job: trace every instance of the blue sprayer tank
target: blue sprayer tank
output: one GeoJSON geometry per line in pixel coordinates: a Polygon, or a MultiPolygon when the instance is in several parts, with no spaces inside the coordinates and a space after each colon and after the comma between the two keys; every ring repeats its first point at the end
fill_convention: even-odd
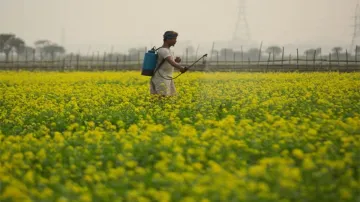
{"type": "Polygon", "coordinates": [[[155,50],[153,48],[146,53],[145,54],[142,67],[142,71],[141,75],[148,76],[153,76],[155,68],[156,68],[157,64],[157,56],[158,56],[155,50]]]}

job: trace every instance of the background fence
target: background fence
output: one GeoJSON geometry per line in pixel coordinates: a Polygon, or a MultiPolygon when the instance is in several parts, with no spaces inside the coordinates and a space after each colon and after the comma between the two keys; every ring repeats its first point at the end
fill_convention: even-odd
{"type": "MultiPolygon", "coordinates": [[[[317,55],[316,51],[312,54],[300,55],[298,49],[296,54],[285,56],[284,48],[282,53],[278,55],[270,52],[268,53],[260,52],[260,54],[249,56],[241,52],[220,55],[219,52],[214,52],[194,66],[190,71],[239,71],[260,72],[279,71],[286,72],[297,71],[301,72],[308,71],[334,71],[349,72],[360,71],[360,63],[357,49],[353,55],[347,53],[329,53],[329,55],[317,55]]],[[[0,70],[8,70],[47,71],[108,71],[141,70],[143,58],[145,51],[139,52],[132,54],[124,55],[111,53],[95,54],[94,53],[90,56],[86,56],[72,53],[67,55],[59,56],[52,55],[45,57],[36,55],[35,51],[32,53],[27,53],[24,55],[16,55],[12,53],[6,61],[5,57],[0,57],[0,70]]],[[[191,55],[186,54],[182,58],[181,64],[185,66],[190,64],[197,59],[196,55],[191,55]]]]}

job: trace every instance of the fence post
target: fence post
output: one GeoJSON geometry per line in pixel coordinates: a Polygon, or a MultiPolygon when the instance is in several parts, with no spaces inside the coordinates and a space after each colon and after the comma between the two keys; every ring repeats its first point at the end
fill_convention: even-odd
{"type": "Polygon", "coordinates": [[[118,70],[118,66],[119,60],[119,56],[117,56],[116,64],[115,69],[117,72],[118,70]]]}
{"type": "Polygon", "coordinates": [[[61,56],[59,56],[59,58],[57,62],[56,63],[56,69],[57,71],[61,71],[61,56]]]}
{"type": "Polygon", "coordinates": [[[258,59],[257,63],[259,63],[257,65],[259,69],[260,67],[261,53],[261,49],[260,48],[258,55],[258,59]]]}
{"type": "Polygon", "coordinates": [[[140,60],[141,62],[140,55],[140,51],[138,51],[138,66],[140,66],[140,60]]]}
{"type": "Polygon", "coordinates": [[[47,69],[50,70],[48,69],[53,70],[54,69],[55,57],[55,53],[53,53],[52,52],[51,57],[48,62],[47,65],[47,69]]]}
{"type": "Polygon", "coordinates": [[[39,67],[40,69],[43,65],[43,51],[40,51],[40,62],[39,67]]]}
{"type": "Polygon", "coordinates": [[[244,58],[243,48],[241,45],[241,65],[243,65],[244,60],[243,56],[244,58]]]}
{"type": "Polygon", "coordinates": [[[340,67],[339,53],[337,49],[336,50],[336,51],[338,63],[339,69],[340,67]]]}
{"type": "Polygon", "coordinates": [[[299,59],[298,48],[297,51],[297,70],[299,70],[299,59]]]}
{"type": "Polygon", "coordinates": [[[96,70],[98,70],[98,67],[100,63],[100,55],[99,51],[97,51],[97,55],[96,64],[96,70]]]}
{"type": "Polygon", "coordinates": [[[289,65],[291,65],[291,62],[292,58],[291,54],[289,54],[289,65]]]}
{"type": "Polygon", "coordinates": [[[56,53],[54,53],[54,55],[51,60],[53,60],[51,62],[51,66],[52,70],[57,70],[57,64],[56,66],[57,62],[56,53]]]}
{"type": "Polygon", "coordinates": [[[282,53],[281,66],[283,71],[284,71],[283,67],[285,66],[283,66],[284,58],[284,47],[282,47],[282,53]]]}
{"type": "Polygon", "coordinates": [[[80,55],[78,52],[76,59],[76,68],[78,72],[79,70],[79,63],[80,55]]]}
{"type": "Polygon", "coordinates": [[[322,58],[322,50],[320,47],[320,54],[319,52],[320,60],[320,68],[321,70],[323,65],[322,64],[323,61],[322,58]]]}
{"type": "Polygon", "coordinates": [[[93,51],[90,61],[90,67],[92,71],[93,69],[94,55],[94,53],[93,51]]]}
{"type": "Polygon", "coordinates": [[[28,63],[28,51],[25,51],[25,65],[28,70],[28,65],[27,67],[28,63]]]}
{"type": "Polygon", "coordinates": [[[234,61],[234,68],[233,66],[234,70],[236,66],[236,55],[234,51],[233,56],[233,61],[234,59],[233,63],[234,61]]]}
{"type": "Polygon", "coordinates": [[[313,68],[314,72],[316,68],[315,58],[316,60],[316,51],[317,53],[316,49],[314,52],[313,61],[313,68]]]}
{"type": "Polygon", "coordinates": [[[69,65],[71,69],[72,67],[72,61],[73,53],[71,53],[70,58],[69,65]]]}
{"type": "Polygon", "coordinates": [[[103,71],[105,71],[105,67],[106,57],[106,52],[104,52],[103,61],[103,68],[102,66],[103,71]]]}
{"type": "Polygon", "coordinates": [[[275,49],[273,47],[273,54],[272,52],[273,56],[273,66],[275,63],[275,49]]]}
{"type": "Polygon", "coordinates": [[[346,49],[346,69],[348,72],[348,51],[346,49]]]}
{"type": "Polygon", "coordinates": [[[267,62],[266,73],[268,70],[269,65],[271,54],[271,52],[269,52],[268,61],[267,62]]]}
{"type": "Polygon", "coordinates": [[[251,60],[249,56],[248,59],[248,70],[251,72],[252,71],[251,66],[251,60]]]}
{"type": "Polygon", "coordinates": [[[110,68],[108,69],[112,69],[112,70],[114,69],[110,67],[112,67],[112,59],[113,51],[111,51],[111,53],[109,55],[109,62],[110,60],[109,66],[110,68]]]}
{"type": "Polygon", "coordinates": [[[36,64],[36,59],[35,54],[36,56],[36,51],[34,48],[33,53],[33,58],[32,67],[32,71],[34,71],[36,65],[35,62],[36,64]]]}
{"type": "MultiPolygon", "coordinates": [[[[227,56],[226,58],[227,54],[227,49],[225,47],[225,51],[223,52],[225,52],[225,56],[224,61],[225,59],[225,65],[228,65],[227,64],[227,56]]],[[[225,67],[226,67],[227,66],[225,66],[225,67]]]]}
{"type": "Polygon", "coordinates": [[[355,55],[355,63],[357,66],[357,56],[358,50],[358,46],[356,44],[355,55]]]}
{"type": "Polygon", "coordinates": [[[186,48],[186,64],[188,64],[188,48],[186,48]]]}
{"type": "Polygon", "coordinates": [[[258,69],[260,65],[261,56],[262,48],[262,43],[264,42],[261,42],[258,56],[259,56],[258,59],[258,69]]]}
{"type": "Polygon", "coordinates": [[[329,69],[330,71],[332,67],[331,60],[331,53],[329,53],[329,69]]]}
{"type": "Polygon", "coordinates": [[[11,50],[11,65],[13,70],[15,65],[14,58],[14,52],[15,51],[11,50]]]}
{"type": "Polygon", "coordinates": [[[17,71],[19,71],[20,67],[20,63],[19,54],[17,54],[17,63],[16,61],[17,65],[16,64],[17,67],[17,71]]]}
{"type": "Polygon", "coordinates": [[[66,61],[65,63],[66,59],[66,55],[63,59],[62,72],[66,71],[65,70],[65,65],[66,61]]]}
{"type": "Polygon", "coordinates": [[[217,69],[219,65],[219,52],[217,50],[217,69]]]}

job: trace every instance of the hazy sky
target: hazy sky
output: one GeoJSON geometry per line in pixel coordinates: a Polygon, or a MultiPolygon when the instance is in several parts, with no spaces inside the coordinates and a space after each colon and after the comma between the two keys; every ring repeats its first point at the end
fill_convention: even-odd
{"type": "MultiPolygon", "coordinates": [[[[13,32],[31,45],[38,39],[47,39],[61,44],[62,29],[65,29],[65,44],[69,51],[86,51],[91,44],[91,52],[102,48],[110,50],[112,45],[115,51],[124,51],[133,46],[140,46],[161,45],[163,32],[167,30],[174,30],[179,32],[178,42],[191,41],[195,48],[199,43],[202,48],[211,46],[212,41],[231,39],[234,31],[238,10],[238,0],[103,0],[0,0],[0,33],[7,32],[13,32]]],[[[252,39],[256,41],[264,41],[265,45],[276,44],[280,45],[291,44],[339,45],[348,46],[353,32],[353,18],[356,4],[358,0],[247,0],[247,18],[249,25],[252,39]]]]}

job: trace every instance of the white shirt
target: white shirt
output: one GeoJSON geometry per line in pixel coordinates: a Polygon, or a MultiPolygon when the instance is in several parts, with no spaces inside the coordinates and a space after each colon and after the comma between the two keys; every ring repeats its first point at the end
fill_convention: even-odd
{"type": "MultiPolygon", "coordinates": [[[[163,64],[161,66],[157,71],[154,76],[157,77],[159,76],[159,74],[165,78],[172,78],[174,69],[174,67],[169,63],[165,60],[163,64]]],[[[170,56],[173,57],[173,56],[169,48],[160,48],[159,50],[158,48],[158,53],[157,66],[157,68],[162,61],[162,60],[170,56]]]]}
{"type": "MultiPolygon", "coordinates": [[[[174,84],[174,80],[171,79],[173,76],[174,67],[169,63],[165,60],[164,62],[156,72],[150,81],[150,93],[153,94],[160,94],[168,96],[169,95],[176,95],[176,89],[174,84]]],[[[163,59],[169,57],[169,56],[173,57],[172,53],[171,53],[169,48],[159,48],[158,51],[157,68],[163,59]]]]}

